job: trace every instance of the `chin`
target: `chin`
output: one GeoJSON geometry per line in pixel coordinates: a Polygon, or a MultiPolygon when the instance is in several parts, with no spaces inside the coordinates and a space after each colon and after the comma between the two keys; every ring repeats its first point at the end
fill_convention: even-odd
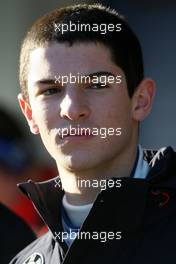
{"type": "Polygon", "coordinates": [[[86,170],[90,169],[97,166],[95,165],[98,165],[96,159],[92,157],[85,155],[86,156],[80,155],[67,155],[69,156],[62,157],[59,161],[60,166],[61,166],[70,171],[75,171],[86,170]]]}

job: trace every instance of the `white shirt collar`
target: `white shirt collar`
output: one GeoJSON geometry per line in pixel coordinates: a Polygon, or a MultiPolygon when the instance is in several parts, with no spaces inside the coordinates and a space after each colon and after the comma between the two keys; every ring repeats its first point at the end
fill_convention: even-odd
{"type": "Polygon", "coordinates": [[[144,155],[143,150],[141,146],[142,145],[138,145],[139,155],[137,164],[136,169],[134,175],[133,179],[134,178],[145,179],[150,169],[149,165],[145,159],[144,161],[144,155]]]}

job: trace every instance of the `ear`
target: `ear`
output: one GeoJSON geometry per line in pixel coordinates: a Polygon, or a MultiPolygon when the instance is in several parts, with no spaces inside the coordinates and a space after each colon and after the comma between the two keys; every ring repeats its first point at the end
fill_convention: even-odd
{"type": "Polygon", "coordinates": [[[133,119],[137,121],[142,121],[150,112],[152,107],[152,103],[155,95],[156,89],[155,83],[153,80],[149,79],[144,79],[139,85],[136,90],[132,98],[132,111],[133,119]]]}
{"type": "Polygon", "coordinates": [[[31,131],[34,134],[39,134],[39,129],[34,119],[31,107],[30,105],[26,100],[22,94],[21,92],[19,95],[18,93],[18,100],[21,110],[25,117],[27,121],[31,131]]]}

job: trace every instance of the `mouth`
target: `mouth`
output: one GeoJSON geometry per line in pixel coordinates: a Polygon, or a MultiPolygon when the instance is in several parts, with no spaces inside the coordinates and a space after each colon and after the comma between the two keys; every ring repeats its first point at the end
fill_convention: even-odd
{"type": "Polygon", "coordinates": [[[59,136],[61,140],[68,140],[66,139],[71,140],[80,140],[85,139],[83,140],[88,139],[89,139],[93,137],[93,134],[91,133],[87,133],[83,131],[80,131],[83,133],[79,133],[76,131],[73,133],[68,131],[67,133],[64,133],[59,136]]]}
{"type": "Polygon", "coordinates": [[[67,136],[66,136],[62,139],[64,140],[68,139],[69,140],[76,140],[89,139],[93,137],[94,136],[88,136],[86,135],[82,136],[84,135],[79,136],[81,135],[77,135],[71,136],[73,135],[69,135],[67,136]]]}

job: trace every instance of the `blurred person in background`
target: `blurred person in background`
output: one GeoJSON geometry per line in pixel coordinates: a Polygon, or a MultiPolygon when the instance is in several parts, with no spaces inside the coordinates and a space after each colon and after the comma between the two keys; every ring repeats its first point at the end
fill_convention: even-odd
{"type": "Polygon", "coordinates": [[[29,178],[35,180],[46,180],[56,173],[50,166],[43,165],[35,161],[33,154],[33,146],[29,140],[27,140],[23,132],[22,126],[18,120],[10,111],[1,106],[0,109],[0,213],[1,217],[0,228],[1,239],[0,246],[0,250],[2,253],[0,257],[0,264],[6,264],[22,249],[36,238],[36,235],[39,236],[47,231],[47,229],[43,222],[34,209],[33,206],[25,196],[21,194],[17,187],[17,183],[25,181],[29,178]]]}
{"type": "Polygon", "coordinates": [[[25,169],[30,160],[30,156],[26,150],[25,145],[23,141],[23,134],[17,122],[4,109],[0,108],[0,234],[1,238],[0,245],[0,264],[7,264],[13,256],[14,256],[29,243],[33,241],[36,237],[33,232],[25,222],[11,210],[7,207],[12,207],[20,201],[17,191],[16,184],[19,179],[26,179],[24,175],[25,169]]]}
{"type": "Polygon", "coordinates": [[[51,166],[44,163],[38,162],[37,158],[34,158],[34,152],[33,145],[30,140],[25,137],[22,126],[19,121],[11,112],[4,108],[0,106],[0,201],[9,208],[16,214],[22,218],[32,229],[36,233],[37,237],[47,231],[46,226],[36,212],[33,206],[25,196],[21,193],[17,187],[17,183],[31,179],[39,181],[46,180],[52,178],[56,174],[56,170],[51,166]]]}

